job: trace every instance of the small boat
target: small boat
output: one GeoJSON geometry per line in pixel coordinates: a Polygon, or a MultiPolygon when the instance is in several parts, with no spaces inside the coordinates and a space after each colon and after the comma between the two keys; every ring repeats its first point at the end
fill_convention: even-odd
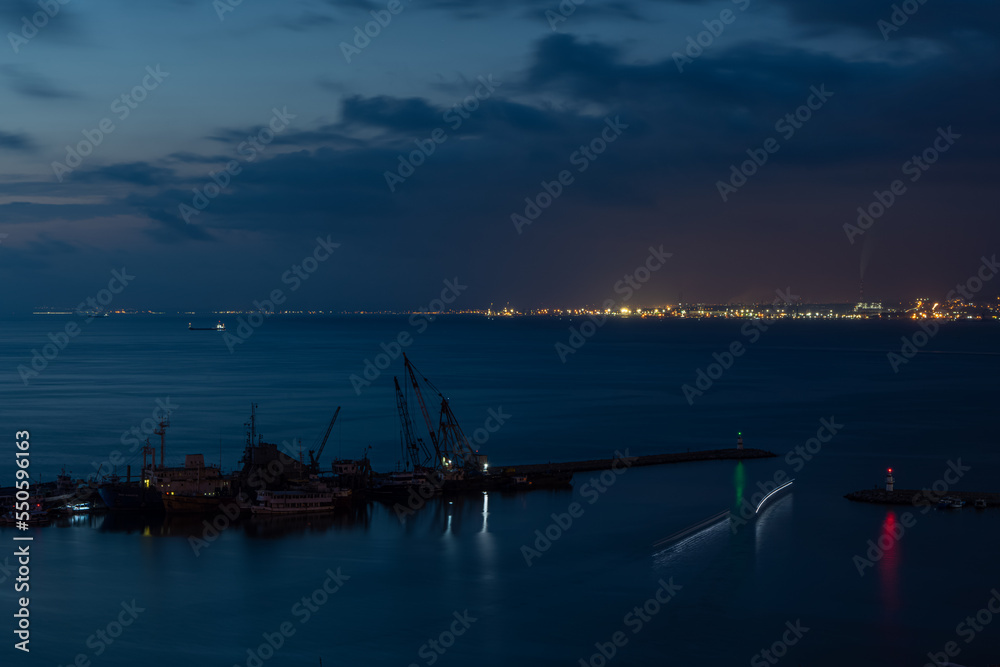
{"type": "Polygon", "coordinates": [[[940,509],[946,509],[950,508],[952,503],[954,499],[949,496],[945,496],[938,501],[937,508],[940,509]]]}
{"type": "Polygon", "coordinates": [[[974,503],[974,507],[978,510],[979,509],[986,509],[987,504],[985,499],[979,498],[981,499],[976,499],[974,503]]]}
{"type": "Polygon", "coordinates": [[[26,521],[23,519],[24,511],[12,511],[5,514],[0,518],[0,524],[5,525],[18,525],[23,522],[30,526],[36,526],[47,525],[52,521],[48,511],[42,508],[40,503],[35,502],[35,507],[28,512],[28,516],[26,521]]]}
{"type": "Polygon", "coordinates": [[[224,332],[226,329],[225,324],[220,321],[213,327],[193,327],[192,323],[189,322],[189,330],[200,331],[213,331],[224,332]]]}
{"type": "Polygon", "coordinates": [[[957,498],[953,499],[950,505],[950,508],[955,509],[961,509],[966,503],[965,501],[957,498]]]}

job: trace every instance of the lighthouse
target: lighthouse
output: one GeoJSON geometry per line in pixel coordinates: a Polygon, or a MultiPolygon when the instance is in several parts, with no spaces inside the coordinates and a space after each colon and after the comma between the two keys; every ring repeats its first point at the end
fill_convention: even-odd
{"type": "Polygon", "coordinates": [[[886,491],[890,492],[894,490],[894,479],[892,471],[892,468],[888,468],[886,479],[886,491]]]}
{"type": "Polygon", "coordinates": [[[741,432],[739,432],[738,435],[737,446],[737,450],[742,451],[743,449],[743,441],[741,432]]]}

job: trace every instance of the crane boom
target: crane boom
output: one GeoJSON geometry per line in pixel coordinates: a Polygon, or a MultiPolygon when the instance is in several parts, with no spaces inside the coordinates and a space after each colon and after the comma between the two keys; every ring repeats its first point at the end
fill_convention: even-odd
{"type": "Polygon", "coordinates": [[[429,454],[421,441],[414,436],[412,424],[405,396],[396,377],[394,377],[397,403],[404,443],[404,456],[415,469],[426,465],[429,454]]]}
{"type": "Polygon", "coordinates": [[[438,442],[434,427],[429,416],[413,367],[408,358],[404,352],[404,364],[407,370],[419,404],[436,456],[436,461],[435,468],[441,462],[442,454],[438,442]]]}
{"type": "Polygon", "coordinates": [[[312,452],[310,451],[311,464],[314,466],[318,466],[318,462],[323,452],[338,416],[342,407],[338,406],[332,419],[328,426],[321,443],[319,450],[315,457],[312,456],[312,452]]]}

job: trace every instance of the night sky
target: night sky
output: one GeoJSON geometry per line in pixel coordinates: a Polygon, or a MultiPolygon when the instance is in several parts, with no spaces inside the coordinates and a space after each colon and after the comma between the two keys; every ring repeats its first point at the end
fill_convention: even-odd
{"type": "Polygon", "coordinates": [[[600,1],[554,0],[271,1],[67,2],[36,31],[23,25],[41,10],[35,1],[7,0],[0,15],[0,269],[5,285],[3,312],[75,304],[106,286],[114,268],[136,276],[111,307],[167,309],[245,308],[284,284],[281,277],[326,238],[340,245],[289,298],[288,308],[418,308],[439,295],[447,278],[468,286],[454,306],[564,307],[600,303],[660,245],[673,255],[632,300],[637,305],[766,300],[785,287],[809,302],[856,301],[862,271],[866,297],[894,300],[943,295],[1000,250],[996,201],[997,110],[1000,61],[1000,5],[994,2],[912,1],[894,4],[868,0],[600,1]],[[901,193],[862,234],[845,230],[867,208],[898,179],[901,193]],[[567,185],[530,224],[516,224],[530,200],[557,184],[562,171],[567,185]],[[719,188],[752,154],[768,158],[739,188],[719,188]],[[199,211],[194,191],[225,177],[227,162],[238,173],[199,211]],[[387,22],[365,43],[354,31],[377,19],[387,22]],[[936,161],[921,168],[910,161],[927,149],[936,161]],[[419,145],[435,149],[403,168],[419,145]],[[79,162],[66,151],[83,143],[79,162]]]}

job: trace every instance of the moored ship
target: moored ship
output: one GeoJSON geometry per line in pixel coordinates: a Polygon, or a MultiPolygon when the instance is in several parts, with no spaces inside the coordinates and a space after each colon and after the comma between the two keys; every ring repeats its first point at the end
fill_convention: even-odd
{"type": "Polygon", "coordinates": [[[326,486],[320,482],[303,488],[286,490],[264,490],[258,491],[256,500],[250,507],[252,514],[297,514],[327,512],[332,511],[338,507],[345,507],[350,505],[352,490],[326,486]]]}

